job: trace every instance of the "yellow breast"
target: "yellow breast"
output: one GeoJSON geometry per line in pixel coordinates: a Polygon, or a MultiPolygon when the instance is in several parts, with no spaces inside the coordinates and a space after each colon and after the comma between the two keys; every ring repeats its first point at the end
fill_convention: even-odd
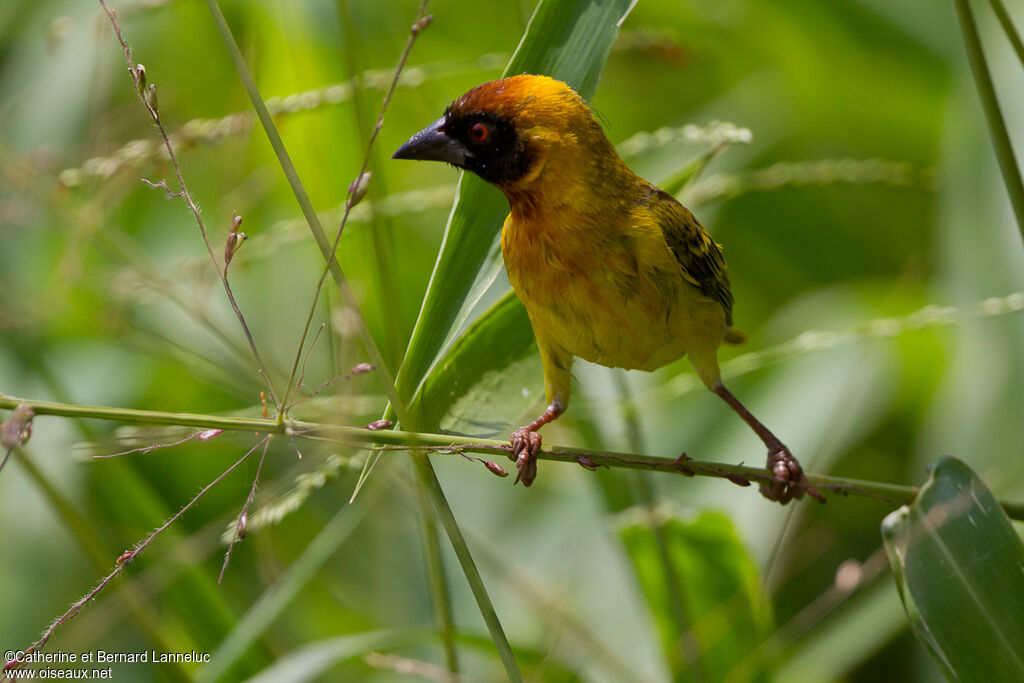
{"type": "Polygon", "coordinates": [[[690,347],[720,344],[724,321],[721,307],[704,297],[685,281],[657,226],[629,220],[609,225],[607,212],[600,217],[566,211],[546,213],[543,221],[513,214],[507,218],[502,233],[502,251],[511,283],[529,313],[537,337],[553,341],[577,357],[606,366],[633,369],[652,370],[683,356],[690,347]],[[713,338],[718,327],[717,340],[704,342],[709,323],[713,338]]]}

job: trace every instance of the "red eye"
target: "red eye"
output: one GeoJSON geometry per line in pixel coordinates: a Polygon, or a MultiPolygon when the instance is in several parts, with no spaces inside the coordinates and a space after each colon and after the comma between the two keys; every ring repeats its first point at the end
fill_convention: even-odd
{"type": "Polygon", "coordinates": [[[489,139],[491,132],[491,128],[487,123],[477,122],[471,126],[469,132],[472,140],[477,143],[484,143],[489,139]]]}

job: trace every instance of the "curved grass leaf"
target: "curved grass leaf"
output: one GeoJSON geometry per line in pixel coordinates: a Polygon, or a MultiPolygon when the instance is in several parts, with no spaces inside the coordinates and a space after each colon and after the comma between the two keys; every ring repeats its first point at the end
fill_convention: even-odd
{"type": "Polygon", "coordinates": [[[770,632],[772,618],[756,567],[740,541],[729,519],[720,513],[707,512],[690,522],[673,517],[664,517],[655,511],[635,520],[620,532],[657,625],[674,681],[692,681],[763,680],[764,672],[760,663],[748,657],[770,632]],[[675,567],[676,575],[666,575],[665,566],[675,567]],[[661,530],[660,540],[654,532],[654,524],[661,530]],[[745,664],[744,671],[736,671],[737,663],[745,664]],[[671,561],[666,564],[662,558],[667,554],[671,561]]]}
{"type": "Polygon", "coordinates": [[[912,505],[905,506],[887,516],[882,525],[882,533],[903,603],[916,635],[945,676],[951,680],[1024,680],[1024,546],[1008,517],[982,481],[962,461],[945,457],[934,466],[930,478],[912,505]]]}
{"type": "Polygon", "coordinates": [[[524,307],[510,289],[506,294],[480,317],[451,347],[426,380],[412,405],[412,409],[421,421],[421,428],[432,430],[442,426],[446,431],[490,436],[503,430],[531,404],[537,402],[536,389],[542,385],[540,366],[537,361],[532,329],[524,307]],[[479,415],[487,415],[488,424],[473,422],[479,415]],[[465,406],[467,417],[461,417],[460,405],[465,406]]]}
{"type": "MultiPolygon", "coordinates": [[[[475,282],[487,282],[501,266],[494,245],[508,210],[507,202],[498,190],[470,174],[462,174],[440,251],[397,381],[400,395],[407,396],[415,393],[446,342],[462,323],[474,302],[469,296],[475,282]]],[[[521,42],[503,74],[543,73],[567,82],[587,100],[594,94],[599,76],[618,30],[618,23],[630,9],[630,0],[544,0],[537,7],[521,42]]]]}

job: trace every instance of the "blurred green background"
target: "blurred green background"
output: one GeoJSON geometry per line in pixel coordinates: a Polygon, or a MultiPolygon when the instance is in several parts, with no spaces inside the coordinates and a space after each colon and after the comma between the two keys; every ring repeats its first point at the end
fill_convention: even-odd
{"type": "MultiPolygon", "coordinates": [[[[918,485],[928,464],[949,453],[967,462],[1002,499],[1024,498],[1024,252],[995,161],[951,4],[929,0],[818,0],[690,2],[642,0],[624,22],[591,105],[636,172],[655,182],[666,181],[712,144],[685,126],[727,121],[750,131],[752,140],[723,150],[681,196],[725,249],[736,299],[735,320],[751,341],[721,354],[730,387],[816,473],[918,485]]],[[[879,522],[895,506],[859,497],[779,507],[726,482],[541,463],[538,482],[527,491],[459,457],[435,456],[433,462],[523,669],[533,680],[935,680],[939,675],[911,635],[880,546],[879,522]],[[700,649],[700,667],[674,660],[700,649]]],[[[260,415],[260,380],[186,206],[139,181],[173,179],[105,16],[97,3],[47,0],[0,3],[0,393],[29,398],[180,412],[260,415]]],[[[445,663],[435,624],[415,478],[404,453],[386,453],[354,505],[346,507],[366,453],[343,445],[281,437],[271,443],[250,517],[274,517],[237,546],[221,586],[222,534],[243,506],[257,469],[254,458],[213,489],[80,615],[55,633],[48,650],[210,652],[229,681],[264,671],[291,681],[319,661],[332,680],[431,679],[445,663]]],[[[219,255],[234,210],[250,237],[231,265],[231,286],[275,381],[286,380],[323,263],[204,3],[152,0],[116,4],[124,34],[158,90],[160,112],[219,255]]],[[[47,416],[0,474],[0,650],[21,648],[113,568],[116,557],[159,525],[256,442],[241,434],[98,462],[89,457],[182,438],[190,433],[47,416]]],[[[342,236],[338,255],[392,373],[397,370],[417,316],[450,210],[457,173],[440,165],[389,161],[390,152],[469,87],[499,76],[534,11],[530,0],[436,0],[433,23],[417,40],[371,157],[372,184],[342,236]]],[[[332,235],[418,4],[410,0],[223,1],[222,7],[325,228],[332,235]]],[[[763,446],[681,361],[650,375],[581,364],[571,411],[545,432],[545,443],[760,464],[763,446]]],[[[542,407],[539,361],[534,351],[452,407],[441,424],[464,433],[499,438],[542,407]]],[[[441,536],[464,680],[502,680],[504,675],[461,570],[441,536]]],[[[349,313],[329,286],[314,321],[327,323],[304,367],[308,390],[368,359],[349,313]]],[[[380,417],[387,400],[371,373],[340,382],[291,411],[297,417],[358,426],[380,417]]],[[[1013,137],[1024,136],[1019,64],[995,22],[980,11],[982,35],[1013,137]]],[[[120,664],[122,680],[181,680],[197,674],[194,666],[120,664]]],[[[502,274],[484,304],[508,288],[502,274]]],[[[1020,25],[1024,7],[1008,3],[1020,25]]]]}

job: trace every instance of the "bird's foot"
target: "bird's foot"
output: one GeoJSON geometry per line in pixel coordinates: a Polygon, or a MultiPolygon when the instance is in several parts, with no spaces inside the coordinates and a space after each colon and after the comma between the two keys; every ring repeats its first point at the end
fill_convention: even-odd
{"type": "Polygon", "coordinates": [[[770,500],[776,501],[783,505],[787,504],[790,500],[802,498],[805,493],[819,501],[824,502],[822,495],[809,485],[800,464],[785,445],[779,443],[769,449],[766,468],[773,477],[773,481],[762,483],[760,487],[760,493],[770,500]]]}
{"type": "Polygon", "coordinates": [[[535,480],[537,472],[536,457],[541,447],[542,439],[540,434],[526,427],[520,427],[511,434],[510,439],[512,450],[512,457],[516,458],[518,473],[514,484],[521,482],[528,488],[535,480]]]}

